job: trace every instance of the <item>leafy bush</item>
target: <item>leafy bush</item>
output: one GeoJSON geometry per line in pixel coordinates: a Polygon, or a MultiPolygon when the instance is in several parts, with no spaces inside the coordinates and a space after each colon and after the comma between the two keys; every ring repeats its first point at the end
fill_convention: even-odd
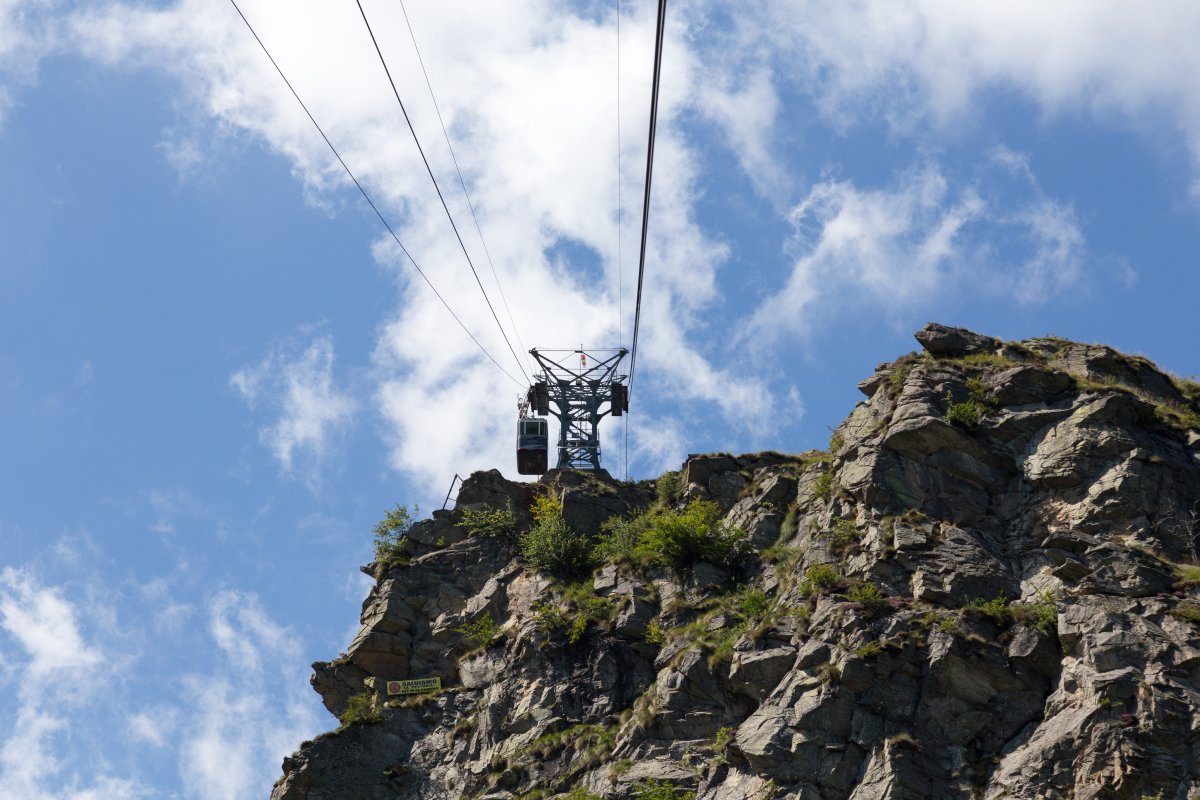
{"type": "Polygon", "coordinates": [[[867,643],[855,650],[854,654],[860,658],[868,660],[875,658],[884,652],[885,647],[882,642],[875,640],[867,643]]]}
{"type": "Polygon", "coordinates": [[[644,780],[633,788],[633,800],[694,800],[695,792],[676,787],[674,783],[644,780]]]}
{"type": "Polygon", "coordinates": [[[763,589],[755,587],[748,590],[741,595],[738,602],[738,609],[745,618],[752,620],[760,619],[766,615],[770,608],[771,602],[769,597],[763,589]]]}
{"type": "Polygon", "coordinates": [[[664,510],[650,517],[646,530],[642,533],[637,550],[650,562],[682,570],[702,561],[731,566],[740,560],[746,551],[746,532],[723,524],[719,506],[714,502],[697,500],[692,502],[682,511],[664,510]]]}
{"type": "Polygon", "coordinates": [[[590,791],[586,787],[580,786],[576,786],[571,791],[566,794],[566,800],[604,800],[604,796],[590,791]]]}
{"type": "Polygon", "coordinates": [[[800,588],[802,593],[806,595],[820,594],[828,591],[839,585],[843,579],[842,575],[833,566],[826,564],[817,564],[811,566],[806,570],[804,579],[800,588]]]}
{"type": "Polygon", "coordinates": [[[1014,603],[1009,606],[1009,614],[1015,623],[1040,630],[1047,634],[1055,631],[1057,627],[1057,614],[1054,602],[1048,599],[1036,603],[1014,603]]]}
{"type": "Polygon", "coordinates": [[[651,621],[647,627],[644,637],[645,641],[652,644],[660,645],[664,643],[666,638],[666,633],[657,619],[651,621]]]}
{"type": "Polygon", "coordinates": [[[549,493],[537,495],[530,510],[535,522],[539,524],[545,523],[561,517],[562,513],[562,504],[561,499],[549,493]]]}
{"type": "Polygon", "coordinates": [[[564,609],[551,602],[542,602],[534,604],[533,608],[536,624],[548,633],[560,632],[565,634],[568,643],[573,644],[580,640],[583,636],[591,619],[591,615],[586,608],[575,609],[573,614],[571,609],[564,609]]]}
{"type": "Polygon", "coordinates": [[[372,694],[369,690],[348,697],[346,707],[339,718],[343,727],[360,724],[375,724],[383,721],[383,716],[381,711],[375,707],[372,694]]]}
{"type": "Polygon", "coordinates": [[[461,524],[466,529],[469,536],[493,539],[516,539],[516,518],[510,501],[505,509],[465,509],[462,514],[461,524]]]}
{"type": "Polygon", "coordinates": [[[735,734],[735,728],[728,726],[723,726],[717,730],[714,740],[713,749],[717,751],[723,751],[733,739],[735,734]]]}
{"type": "Polygon", "coordinates": [[[593,552],[594,561],[601,563],[635,562],[637,558],[637,547],[648,525],[649,519],[645,514],[631,518],[611,517],[601,525],[601,532],[593,552]]]}
{"type": "Polygon", "coordinates": [[[419,513],[419,507],[414,506],[411,513],[407,507],[397,503],[394,508],[385,512],[385,518],[373,527],[374,538],[375,560],[381,563],[391,563],[404,560],[406,556],[404,549],[404,540],[413,524],[415,515],[419,513]]]}
{"type": "Polygon", "coordinates": [[[889,377],[889,381],[893,394],[898,396],[902,391],[905,383],[911,371],[913,365],[910,362],[905,364],[900,364],[894,367],[889,377]]]}
{"type": "Polygon", "coordinates": [[[999,625],[1006,625],[1010,618],[1009,611],[1009,602],[1002,594],[991,600],[984,600],[980,598],[975,598],[968,601],[963,607],[964,612],[976,616],[985,616],[991,619],[999,625]]]}
{"type": "Polygon", "coordinates": [[[679,471],[668,471],[658,478],[655,486],[658,499],[665,505],[671,505],[677,501],[683,489],[682,482],[682,477],[679,471]]]}
{"type": "Polygon", "coordinates": [[[554,516],[539,522],[519,537],[521,555],[536,571],[568,579],[585,575],[592,567],[592,545],[588,538],[572,530],[561,516],[554,516]]]}
{"type": "Polygon", "coordinates": [[[996,405],[996,400],[987,390],[979,377],[972,377],[967,380],[968,399],[961,403],[954,403],[952,393],[947,391],[945,398],[947,404],[946,419],[952,423],[967,427],[975,426],[987,411],[996,405]]]}
{"type": "Polygon", "coordinates": [[[876,618],[891,612],[893,608],[884,594],[874,583],[866,582],[853,585],[846,593],[848,599],[859,606],[869,617],[876,618]]]}
{"type": "Polygon", "coordinates": [[[843,549],[859,539],[859,533],[854,520],[843,518],[837,518],[832,521],[829,533],[830,538],[835,546],[843,549]]]}
{"type": "Polygon", "coordinates": [[[457,627],[456,631],[480,647],[487,647],[499,634],[499,626],[495,619],[489,614],[485,614],[474,621],[465,623],[457,627]]]}
{"type": "Polygon", "coordinates": [[[946,421],[965,427],[974,427],[980,420],[984,412],[983,408],[973,400],[968,400],[962,403],[953,403],[951,394],[947,391],[946,400],[948,405],[945,417],[946,421]]]}
{"type": "Polygon", "coordinates": [[[825,499],[831,494],[833,483],[833,476],[832,471],[827,471],[819,476],[814,485],[814,496],[818,499],[825,499]]]}
{"type": "Polygon", "coordinates": [[[1057,613],[1052,597],[1047,593],[1042,593],[1038,603],[1011,603],[1001,595],[991,600],[971,599],[963,608],[964,613],[988,617],[998,625],[1005,627],[1014,623],[1038,629],[1046,633],[1054,632],[1057,624],[1057,613]]]}

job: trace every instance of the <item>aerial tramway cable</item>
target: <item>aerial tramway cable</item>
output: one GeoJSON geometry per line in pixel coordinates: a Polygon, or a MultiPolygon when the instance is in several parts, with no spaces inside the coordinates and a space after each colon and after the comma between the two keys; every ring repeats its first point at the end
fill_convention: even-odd
{"type": "Polygon", "coordinates": [[[516,336],[520,348],[532,370],[532,366],[528,360],[528,352],[520,336],[518,327],[509,306],[483,233],[452,144],[427,70],[420,52],[416,37],[403,0],[400,0],[400,6],[437,116],[465,198],[487,259],[508,318],[516,336]]]}
{"type": "Polygon", "coordinates": [[[659,0],[658,7],[654,64],[649,127],[640,250],[634,324],[631,351],[630,370],[628,384],[631,396],[635,372],[646,253],[654,151],[665,23],[666,0],[659,0]]]}
{"type": "Polygon", "coordinates": [[[319,124],[238,5],[236,0],[230,0],[231,4],[290,91],[347,174],[358,189],[370,207],[412,265],[453,318],[490,361],[507,377],[519,386],[523,385],[505,369],[500,364],[471,332],[436,288],[401,241],[394,230],[384,217],[364,187],[356,177],[319,124]]]}
{"type": "MultiPolygon", "coordinates": [[[[615,0],[616,49],[616,145],[617,195],[618,204],[616,224],[617,232],[618,296],[619,300],[618,317],[618,340],[624,342],[623,267],[623,248],[622,243],[623,217],[621,153],[622,144],[621,129],[621,94],[620,90],[621,80],[621,30],[620,26],[621,0],[615,0]]],[[[629,479],[629,422],[628,415],[623,415],[624,441],[624,464],[625,480],[629,479]]]]}
{"type": "Polygon", "coordinates": [[[511,343],[488,296],[442,193],[405,107],[360,0],[355,0],[365,25],[403,115],[442,205],[478,286],[510,352],[524,375],[528,384],[532,386],[532,381],[511,343]]]}

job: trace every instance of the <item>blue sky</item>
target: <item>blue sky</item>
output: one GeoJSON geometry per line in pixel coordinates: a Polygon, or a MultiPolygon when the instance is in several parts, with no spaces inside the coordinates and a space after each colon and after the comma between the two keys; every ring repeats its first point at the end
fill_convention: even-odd
{"type": "MultiPolygon", "coordinates": [[[[395,501],[438,508],[454,474],[495,466],[512,477],[516,386],[488,362],[404,262],[225,1],[0,0],[0,609],[0,798],[265,798],[284,754],[334,723],[307,686],[308,663],[333,657],[353,638],[373,524],[395,501]]],[[[1183,377],[1200,372],[1194,330],[1200,197],[1200,9],[1182,1],[1137,10],[1116,2],[970,4],[751,2],[722,6],[680,0],[670,7],[638,378],[629,423],[629,475],[653,477],[694,451],[819,448],[859,398],[855,386],[875,365],[916,347],[910,333],[931,319],[1014,339],[1052,333],[1144,354],[1183,377]]],[[[621,23],[621,255],[618,268],[615,3],[407,3],[498,274],[524,346],[629,343],[654,8],[624,2],[621,23]]],[[[435,198],[353,4],[246,0],[242,7],[422,267],[489,352],[517,374],[435,198]]],[[[365,0],[384,51],[486,287],[494,287],[396,3],[365,0]]],[[[624,427],[604,423],[605,463],[625,473],[624,427]]]]}

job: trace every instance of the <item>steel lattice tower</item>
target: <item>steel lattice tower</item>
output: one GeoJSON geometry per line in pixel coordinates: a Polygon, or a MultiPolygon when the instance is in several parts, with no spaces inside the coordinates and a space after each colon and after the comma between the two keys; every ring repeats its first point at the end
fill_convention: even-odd
{"type": "Polygon", "coordinates": [[[600,446],[598,427],[601,418],[607,414],[619,416],[628,409],[627,375],[616,373],[620,363],[628,353],[627,349],[575,350],[539,350],[535,348],[529,351],[541,368],[529,393],[530,404],[535,412],[544,416],[551,413],[559,419],[558,468],[600,470],[600,446]],[[565,362],[578,361],[577,367],[565,362]]]}

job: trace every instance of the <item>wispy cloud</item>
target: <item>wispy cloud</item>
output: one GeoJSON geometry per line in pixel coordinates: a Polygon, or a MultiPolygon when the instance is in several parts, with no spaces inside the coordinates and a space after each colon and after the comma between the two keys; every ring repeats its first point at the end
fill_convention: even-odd
{"type": "Polygon", "coordinates": [[[183,684],[188,700],[183,709],[179,728],[181,773],[188,796],[208,800],[233,800],[254,795],[268,786],[282,757],[293,749],[298,741],[313,734],[321,723],[310,699],[300,696],[307,688],[300,669],[300,650],[292,633],[269,618],[253,594],[229,591],[216,594],[208,603],[208,631],[224,657],[211,672],[199,672],[184,677],[183,684]],[[281,675],[289,689],[282,705],[269,693],[270,685],[276,682],[281,675]]]}
{"type": "Polygon", "coordinates": [[[230,383],[253,409],[265,405],[276,419],[260,431],[260,439],[271,451],[282,468],[290,475],[300,469],[308,480],[315,481],[332,445],[351,422],[356,404],[350,396],[336,385],[333,374],[335,354],[331,335],[318,336],[298,355],[290,354],[287,345],[277,345],[258,365],[241,369],[230,378],[230,383]]]}
{"type": "Polygon", "coordinates": [[[1050,5],[1029,0],[995,3],[960,3],[949,0],[911,0],[899,4],[852,0],[831,5],[810,0],[758,0],[738,10],[742,40],[769,51],[781,83],[797,83],[813,94],[827,121],[846,127],[862,122],[886,120],[899,132],[927,131],[928,126],[958,125],[978,115],[980,99],[988,90],[1015,91],[1035,104],[1049,118],[1083,113],[1109,124],[1133,128],[1157,139],[1165,129],[1180,137],[1200,166],[1200,53],[1194,45],[1194,32],[1200,28],[1200,6],[1186,0],[1165,0],[1147,13],[1131,13],[1128,5],[1117,0],[1071,0],[1050,5]]]}
{"type": "Polygon", "coordinates": [[[5,677],[15,684],[17,704],[10,727],[0,746],[0,796],[33,800],[101,798],[124,800],[148,796],[136,780],[108,775],[100,765],[85,771],[63,754],[63,744],[71,738],[82,699],[88,691],[101,691],[101,669],[110,662],[98,644],[85,638],[78,609],[59,589],[44,585],[28,572],[9,567],[0,572],[0,627],[18,647],[18,653],[5,648],[5,677]]]}
{"type": "Polygon", "coordinates": [[[80,582],[51,586],[28,570],[7,568],[0,572],[0,684],[15,697],[0,738],[0,797],[27,800],[128,800],[165,795],[147,787],[148,772],[178,766],[183,797],[205,800],[238,800],[267,793],[283,756],[329,721],[307,684],[301,642],[294,632],[274,621],[254,593],[224,590],[195,603],[202,625],[170,630],[152,624],[158,605],[185,606],[171,582],[153,582],[138,593],[143,611],[129,611],[121,625],[106,599],[118,597],[121,589],[93,573],[80,582]],[[187,648],[186,668],[163,670],[163,664],[179,665],[179,652],[187,648]],[[141,688],[130,695],[128,682],[141,688]]]}
{"type": "Polygon", "coordinates": [[[1071,207],[1043,195],[1026,163],[1015,154],[1004,150],[1001,163],[1021,176],[1017,197],[991,201],[976,182],[961,183],[955,188],[936,164],[899,174],[888,187],[861,189],[852,182],[830,179],[817,184],[791,212],[797,257],[783,289],[768,296],[754,313],[740,340],[761,348],[783,336],[807,336],[813,327],[831,319],[831,308],[843,315],[848,309],[866,309],[897,319],[934,307],[950,294],[1006,297],[1023,304],[1044,303],[1081,281],[1081,265],[1087,242],[1071,207]],[[1004,252],[996,252],[996,242],[1005,242],[1004,252]]]}

